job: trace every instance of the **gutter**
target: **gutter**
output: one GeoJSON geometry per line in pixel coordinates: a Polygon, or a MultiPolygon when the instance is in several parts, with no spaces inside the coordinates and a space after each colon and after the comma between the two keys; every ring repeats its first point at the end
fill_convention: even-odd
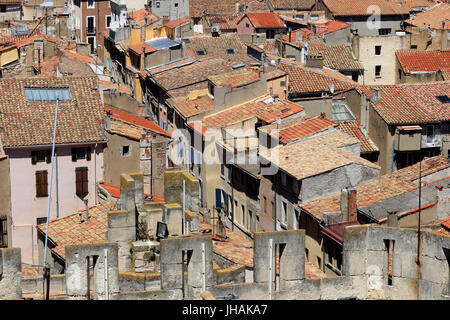
{"type": "MultiPolygon", "coordinates": [[[[70,143],[56,144],[56,146],[60,147],[67,146],[71,146],[92,144],[96,144],[107,143],[107,140],[98,140],[100,141],[96,141],[80,142],[70,143]]],[[[42,144],[41,145],[37,145],[17,146],[4,146],[4,149],[24,149],[28,148],[45,147],[50,147],[53,145],[51,144],[42,144]]]]}

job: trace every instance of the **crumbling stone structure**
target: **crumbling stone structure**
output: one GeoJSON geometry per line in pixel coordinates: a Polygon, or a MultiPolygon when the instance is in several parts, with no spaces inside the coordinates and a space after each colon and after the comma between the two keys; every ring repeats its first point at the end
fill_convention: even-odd
{"type": "Polygon", "coordinates": [[[119,280],[118,249],[117,244],[94,244],[90,245],[86,245],[66,246],[65,250],[66,262],[66,290],[68,299],[86,299],[105,300],[112,299],[119,291],[119,280]],[[92,267],[93,271],[93,277],[90,276],[92,267]],[[93,294],[91,296],[91,281],[93,294]]]}
{"type": "Polygon", "coordinates": [[[13,299],[22,297],[21,274],[21,252],[20,248],[13,248],[9,249],[0,249],[0,299],[13,299]]]}

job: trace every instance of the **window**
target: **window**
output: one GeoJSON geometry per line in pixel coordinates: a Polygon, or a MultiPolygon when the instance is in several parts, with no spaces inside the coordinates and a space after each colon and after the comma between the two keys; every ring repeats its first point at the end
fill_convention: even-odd
{"type": "Polygon", "coordinates": [[[78,148],[72,148],[71,153],[72,151],[72,161],[76,162],[77,160],[81,159],[85,159],[88,161],[92,160],[91,159],[91,148],[89,147],[82,147],[78,148]]]}
{"type": "Polygon", "coordinates": [[[56,101],[57,99],[60,101],[71,101],[72,97],[71,92],[69,88],[24,88],[25,94],[28,101],[56,101]]]}
{"type": "Polygon", "coordinates": [[[381,77],[381,65],[376,65],[375,68],[375,76],[377,77],[381,77]]]}
{"type": "Polygon", "coordinates": [[[121,156],[123,157],[127,157],[131,155],[131,146],[127,145],[128,146],[122,146],[121,149],[121,156]]]}
{"type": "Polygon", "coordinates": [[[87,8],[95,8],[95,1],[93,0],[88,0],[87,3],[87,8]]]}
{"type": "Polygon", "coordinates": [[[225,170],[225,167],[223,163],[221,165],[221,175],[224,176],[225,172],[224,174],[225,170]]]}
{"type": "Polygon", "coordinates": [[[31,160],[33,165],[37,163],[38,162],[45,162],[50,163],[51,161],[51,150],[39,150],[35,151],[31,151],[31,160]]]}
{"type": "Polygon", "coordinates": [[[441,96],[436,96],[436,100],[437,99],[442,103],[450,103],[450,97],[447,95],[439,95],[441,96]]]}
{"type": "Polygon", "coordinates": [[[285,87],[286,86],[286,82],[284,81],[280,81],[280,85],[281,87],[285,87]]]}
{"type": "Polygon", "coordinates": [[[36,174],[36,197],[47,197],[48,195],[48,174],[47,170],[43,170],[41,171],[36,171],[35,176],[36,174]]]}
{"type": "Polygon", "coordinates": [[[175,2],[174,7],[178,7],[178,3],[176,3],[175,2]]]}
{"type": "Polygon", "coordinates": [[[295,220],[294,229],[300,229],[300,211],[298,209],[294,209],[295,215],[295,220]]]}
{"type": "Polygon", "coordinates": [[[304,16],[302,13],[301,15],[297,15],[295,16],[295,20],[303,21],[304,20],[304,16]]]}
{"type": "Polygon", "coordinates": [[[412,50],[417,50],[417,45],[411,45],[410,48],[412,50]]]}
{"type": "Polygon", "coordinates": [[[281,182],[283,187],[286,187],[287,185],[287,178],[286,174],[282,173],[281,174],[281,182]]]}
{"type": "Polygon", "coordinates": [[[76,179],[76,195],[82,198],[86,196],[88,193],[88,168],[86,167],[78,167],[75,169],[76,179]]]}
{"type": "Polygon", "coordinates": [[[390,29],[392,28],[380,28],[379,30],[378,28],[379,35],[390,35],[392,30],[390,29]]]}
{"type": "Polygon", "coordinates": [[[266,39],[273,39],[275,36],[275,31],[272,29],[268,29],[270,30],[266,30],[266,39]]]}
{"type": "Polygon", "coordinates": [[[88,33],[95,33],[95,16],[90,16],[86,17],[87,21],[86,22],[87,28],[86,26],[87,32],[88,33]]]}
{"type": "Polygon", "coordinates": [[[310,20],[314,21],[319,19],[319,16],[316,14],[312,14],[310,18],[310,20]]]}
{"type": "Polygon", "coordinates": [[[281,222],[286,223],[287,223],[287,204],[286,202],[282,202],[282,206],[283,210],[281,217],[281,222]]]}
{"type": "Polygon", "coordinates": [[[7,228],[7,217],[5,216],[0,216],[0,248],[3,247],[8,247],[8,243],[7,228]]]}
{"type": "Polygon", "coordinates": [[[197,55],[206,55],[206,51],[204,50],[198,50],[196,51],[197,55]]]}
{"type": "Polygon", "coordinates": [[[80,7],[80,0],[74,0],[74,5],[78,7],[80,7]]]}
{"type": "Polygon", "coordinates": [[[430,125],[426,127],[427,143],[432,143],[434,139],[434,126],[430,125]]]}
{"type": "Polygon", "coordinates": [[[276,216],[276,212],[275,203],[274,201],[271,201],[271,219],[274,220],[275,220],[276,216]]]}
{"type": "Polygon", "coordinates": [[[226,49],[226,53],[229,54],[234,54],[234,52],[235,54],[234,49],[226,49]]]}
{"type": "Polygon", "coordinates": [[[380,55],[381,53],[381,46],[375,46],[375,55],[380,55]]]}
{"type": "Polygon", "coordinates": [[[241,209],[242,219],[241,224],[242,222],[242,226],[245,226],[245,206],[243,205],[241,205],[241,209]]]}
{"type": "Polygon", "coordinates": [[[448,158],[449,160],[450,158],[450,149],[447,150],[448,158]]]}
{"type": "Polygon", "coordinates": [[[263,214],[266,215],[267,215],[267,197],[265,196],[263,196],[263,214]]]}
{"type": "MultiPolygon", "coordinates": [[[[107,15],[106,18],[106,28],[109,28],[111,23],[111,15],[107,15]]],[[[109,4],[109,1],[108,2],[109,4]]]]}
{"type": "Polygon", "coordinates": [[[160,2],[156,2],[156,8],[160,8],[160,2]]]}
{"type": "Polygon", "coordinates": [[[249,23],[246,23],[246,28],[249,28],[250,27],[249,23]]]}

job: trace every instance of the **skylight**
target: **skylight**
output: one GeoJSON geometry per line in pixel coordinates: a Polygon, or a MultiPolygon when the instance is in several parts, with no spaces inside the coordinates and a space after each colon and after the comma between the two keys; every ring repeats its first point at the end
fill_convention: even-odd
{"type": "Polygon", "coordinates": [[[442,95],[440,96],[436,96],[437,99],[442,103],[450,103],[450,97],[446,95],[442,95]]]}
{"type": "Polygon", "coordinates": [[[235,54],[234,49],[226,49],[227,54],[234,54],[234,52],[235,54]]]}
{"type": "Polygon", "coordinates": [[[56,101],[57,99],[60,101],[71,101],[72,97],[71,92],[69,88],[24,88],[25,94],[28,101],[56,101]]]}
{"type": "Polygon", "coordinates": [[[198,50],[197,52],[196,50],[197,55],[206,55],[206,51],[202,50],[198,50]]]}

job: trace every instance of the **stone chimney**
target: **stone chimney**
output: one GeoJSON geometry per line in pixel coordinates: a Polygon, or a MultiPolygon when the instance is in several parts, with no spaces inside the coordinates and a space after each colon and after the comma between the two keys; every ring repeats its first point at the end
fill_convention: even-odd
{"type": "Polygon", "coordinates": [[[370,100],[375,104],[377,104],[381,103],[381,91],[377,88],[371,88],[370,96],[370,100]]]}
{"type": "Polygon", "coordinates": [[[437,195],[436,196],[436,201],[437,205],[436,212],[436,219],[438,220],[442,220],[447,218],[450,211],[450,201],[448,200],[450,197],[450,186],[445,187],[442,185],[437,185],[436,188],[437,195]]]}
{"type": "Polygon", "coordinates": [[[357,220],[357,192],[356,188],[351,187],[347,187],[347,188],[342,189],[341,193],[340,204],[341,212],[343,220],[342,222],[356,222],[357,220]]]}
{"type": "Polygon", "coordinates": [[[322,54],[312,55],[308,54],[306,57],[305,66],[308,67],[318,68],[322,69],[323,67],[323,58],[322,54]]]}
{"type": "Polygon", "coordinates": [[[398,227],[398,219],[397,210],[390,210],[388,211],[387,212],[387,217],[388,227],[398,227]]]}

